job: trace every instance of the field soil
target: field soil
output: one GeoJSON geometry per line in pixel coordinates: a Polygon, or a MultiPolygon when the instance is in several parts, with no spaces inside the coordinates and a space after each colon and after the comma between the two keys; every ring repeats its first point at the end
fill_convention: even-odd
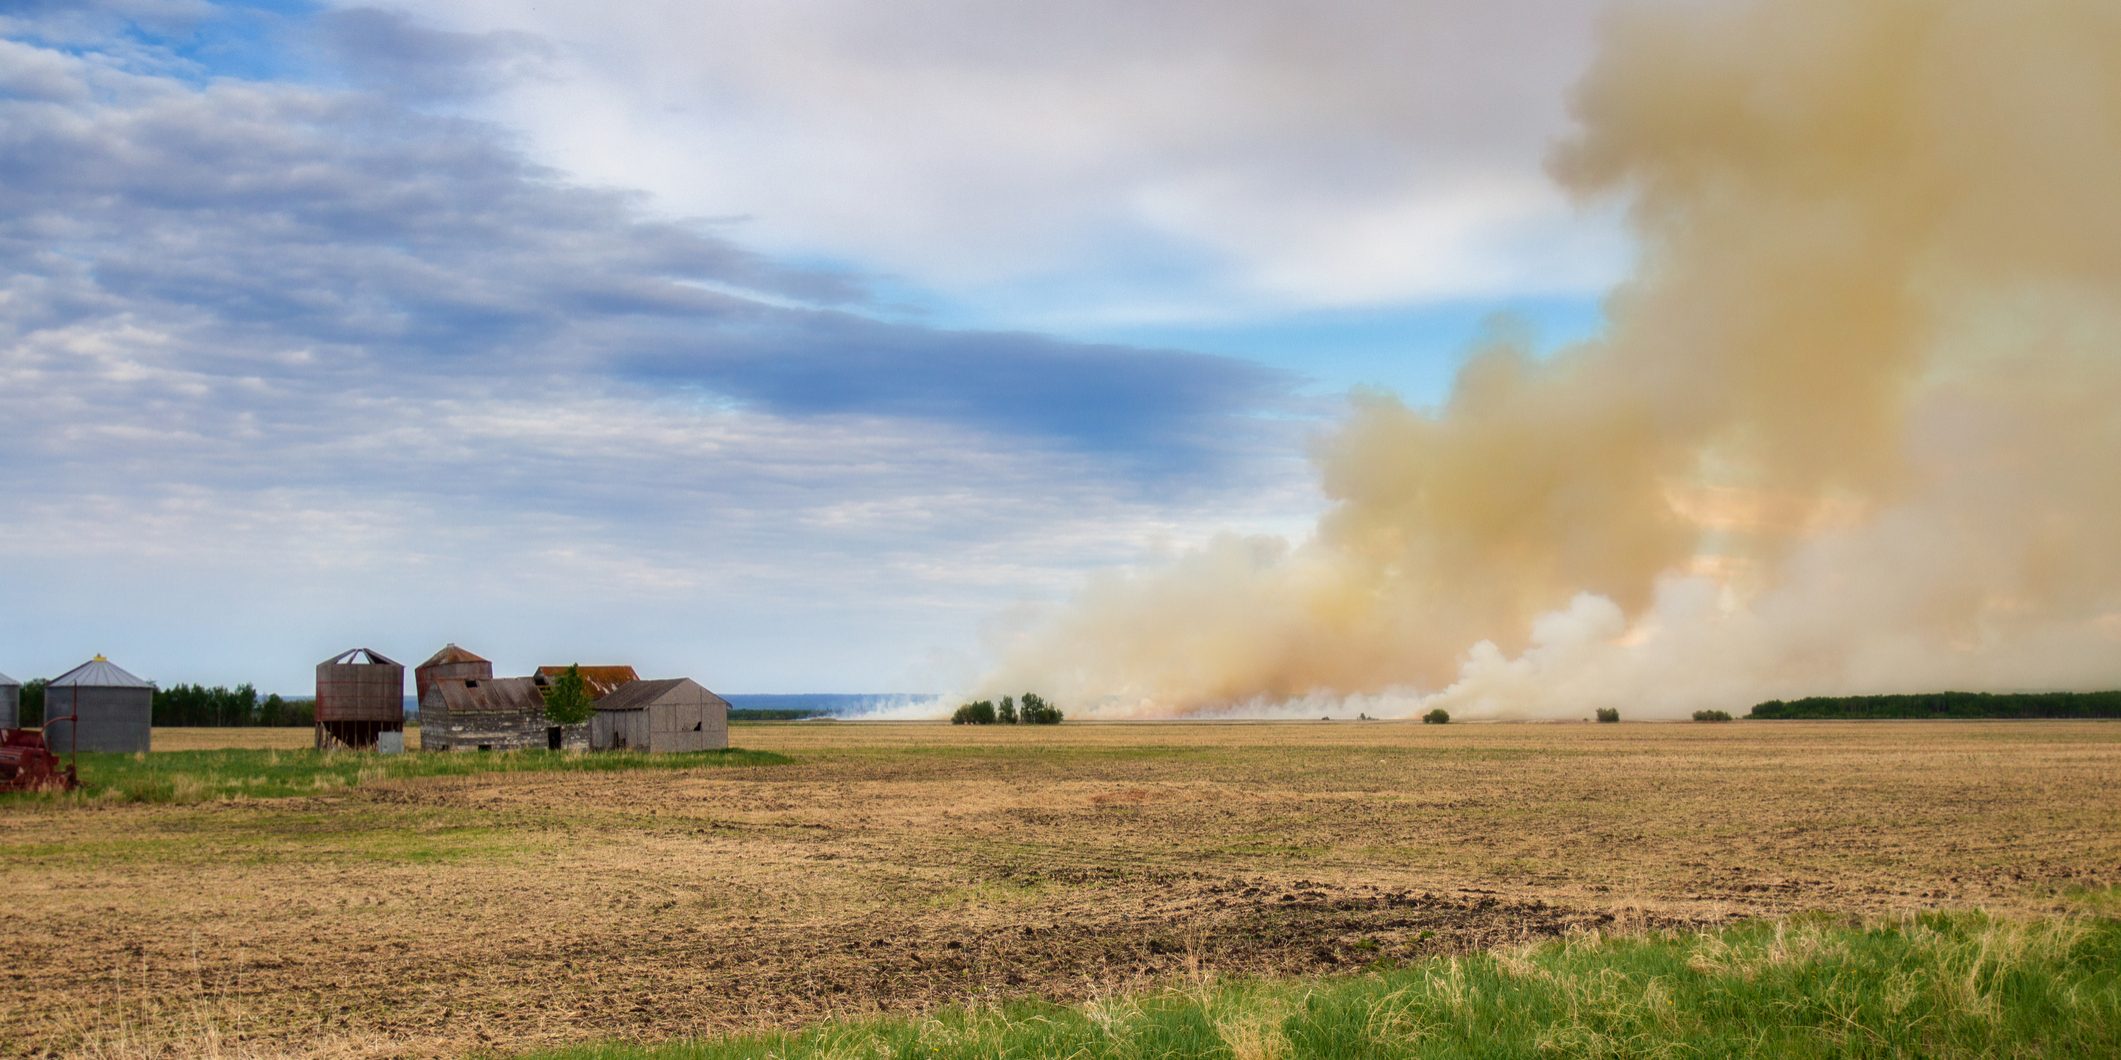
{"type": "MultiPolygon", "coordinates": [[[[657,1039],[991,998],[1077,999],[1210,976],[1306,974],[1587,930],[1699,924],[1810,910],[1873,914],[1940,906],[2035,912],[2064,908],[2071,893],[2121,884],[2121,723],[1929,722],[1426,726],[1399,722],[1066,725],[1037,729],[815,722],[734,727],[733,744],[791,755],[792,765],[593,774],[515,773],[378,782],[311,798],[164,805],[0,804],[0,878],[10,914],[0,931],[0,1054],[445,1055],[611,1038],[657,1039]]],[[[306,740],[276,730],[157,731],[158,750],[306,740]]]]}

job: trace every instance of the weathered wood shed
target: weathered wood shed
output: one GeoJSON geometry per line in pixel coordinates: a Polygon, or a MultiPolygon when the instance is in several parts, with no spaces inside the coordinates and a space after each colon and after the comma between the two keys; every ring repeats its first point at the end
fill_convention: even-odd
{"type": "Polygon", "coordinates": [[[632,682],[597,701],[590,725],[590,743],[593,750],[642,750],[659,753],[720,749],[728,747],[728,702],[687,677],[662,680],[632,682]]]}
{"type": "Polygon", "coordinates": [[[543,690],[534,678],[433,678],[420,705],[422,750],[453,751],[540,749],[587,749],[589,724],[556,725],[546,717],[543,690]]]}

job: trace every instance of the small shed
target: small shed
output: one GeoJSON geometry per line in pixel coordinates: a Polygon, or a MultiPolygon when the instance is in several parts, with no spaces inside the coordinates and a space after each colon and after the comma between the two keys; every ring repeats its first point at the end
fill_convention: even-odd
{"type": "MultiPolygon", "coordinates": [[[[639,676],[633,667],[628,665],[580,665],[579,670],[590,698],[594,700],[599,700],[625,685],[639,680],[639,676]]],[[[534,675],[542,685],[548,687],[567,672],[569,666],[539,666],[534,675]]]]}
{"type": "Polygon", "coordinates": [[[587,749],[589,725],[556,725],[546,717],[543,690],[533,677],[435,679],[420,703],[421,749],[437,751],[493,751],[535,749],[587,749]]]}
{"type": "Polygon", "coordinates": [[[4,674],[0,674],[0,729],[13,728],[18,727],[20,716],[20,683],[4,674]]]}
{"type": "Polygon", "coordinates": [[[45,689],[45,737],[49,746],[58,751],[143,752],[149,750],[154,685],[128,672],[100,655],[48,683],[45,689]],[[77,715],[78,721],[52,721],[68,715],[77,715]]]}
{"type": "Polygon", "coordinates": [[[634,682],[597,701],[590,725],[590,744],[593,750],[643,750],[655,753],[708,750],[728,748],[727,701],[688,678],[634,682]]]}
{"type": "Polygon", "coordinates": [[[316,665],[315,748],[375,749],[383,733],[402,733],[404,721],[404,666],[368,648],[355,648],[316,665]]]}

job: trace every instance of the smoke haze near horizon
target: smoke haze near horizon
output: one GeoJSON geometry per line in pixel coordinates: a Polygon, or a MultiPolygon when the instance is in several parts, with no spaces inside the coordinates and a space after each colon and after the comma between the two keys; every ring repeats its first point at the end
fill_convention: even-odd
{"type": "Polygon", "coordinates": [[[1417,410],[1384,393],[1362,393],[1313,455],[1330,509],[1305,541],[1227,536],[1162,568],[1099,576],[1068,606],[1003,643],[981,691],[1041,690],[1085,716],[1318,715],[1322,709],[1396,715],[1441,706],[1465,718],[1581,718],[1606,705],[1643,718],[1807,694],[2116,686],[2121,680],[2121,211],[2121,9],[2092,0],[1996,5],[1967,0],[1795,1],[1739,5],[1631,5],[1614,11],[1573,105],[1581,131],[1552,155],[1553,177],[1584,200],[1623,196],[1641,255],[1634,275],[1610,295],[1604,335],[1542,356],[1505,329],[1468,359],[1443,407],[1417,410]]]}

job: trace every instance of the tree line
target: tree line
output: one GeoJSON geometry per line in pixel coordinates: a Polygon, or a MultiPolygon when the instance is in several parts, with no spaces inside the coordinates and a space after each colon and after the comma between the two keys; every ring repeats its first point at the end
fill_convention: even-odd
{"type": "Polygon", "coordinates": [[[1019,702],[1014,698],[1005,696],[997,703],[987,700],[979,700],[966,703],[957,708],[952,717],[952,724],[1029,724],[1033,725],[1058,724],[1063,720],[1063,712],[1034,693],[1025,693],[1019,702]]]}
{"type": "Polygon", "coordinates": [[[1921,694],[1813,697],[1790,701],[1774,700],[1752,707],[1748,717],[1759,719],[2059,718],[2121,718],[2121,690],[2083,693],[2053,692],[2021,693],[1988,693],[1946,692],[1921,694]]]}
{"type": "MultiPolygon", "coordinates": [[[[152,726],[215,727],[306,727],[314,724],[314,701],[310,699],[288,699],[274,693],[260,698],[255,687],[247,683],[234,688],[181,684],[154,691],[151,709],[152,726]]],[[[21,687],[19,725],[26,727],[41,727],[47,715],[47,679],[35,679],[21,687]]],[[[63,694],[54,694],[50,706],[60,716],[69,711],[63,694]]]]}

